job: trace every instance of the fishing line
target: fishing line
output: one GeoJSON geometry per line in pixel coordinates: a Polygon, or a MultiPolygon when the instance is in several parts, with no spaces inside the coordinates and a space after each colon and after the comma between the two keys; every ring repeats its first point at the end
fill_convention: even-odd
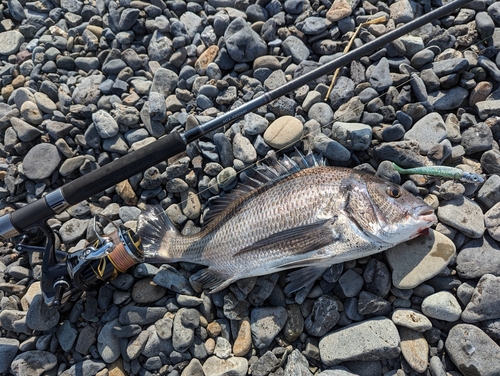
{"type": "MultiPolygon", "coordinates": [[[[320,134],[322,130],[331,126],[336,122],[342,119],[344,115],[340,115],[335,118],[326,124],[322,125],[320,123],[320,128],[316,131],[302,135],[298,140],[293,143],[276,150],[274,150],[274,155],[276,156],[280,153],[291,148],[296,144],[304,140],[309,137],[314,137],[320,134]]],[[[273,158],[272,154],[267,156],[263,157],[254,162],[249,164],[240,170],[236,172],[236,179],[242,173],[254,168],[268,158],[273,158]]],[[[462,53],[469,50],[487,40],[493,37],[489,36],[480,40],[460,51],[462,53]]],[[[403,82],[397,85],[390,85],[395,88],[398,89],[411,83],[415,79],[410,76],[410,78],[403,82]]],[[[210,191],[210,187],[200,190],[195,193],[198,197],[203,193],[210,191]]],[[[352,108],[356,110],[364,109],[368,102],[366,104],[356,105],[352,108]]],[[[387,90],[371,100],[380,99],[389,93],[387,90]]],[[[182,205],[188,201],[187,199],[176,202],[171,203],[173,204],[182,205]]],[[[370,22],[372,23],[378,20],[377,18],[366,22],[370,22]]],[[[336,78],[335,74],[332,78],[332,82],[336,78]]],[[[343,104],[348,104],[348,100],[347,102],[343,104]]],[[[334,83],[332,87],[335,87],[334,83]]],[[[316,103],[322,103],[321,101],[316,103]]],[[[243,120],[239,120],[240,123],[243,120]]],[[[440,54],[444,52],[443,50],[440,54]]],[[[490,176],[485,174],[483,175],[490,176]]],[[[160,215],[158,214],[154,216],[160,215]]]]}

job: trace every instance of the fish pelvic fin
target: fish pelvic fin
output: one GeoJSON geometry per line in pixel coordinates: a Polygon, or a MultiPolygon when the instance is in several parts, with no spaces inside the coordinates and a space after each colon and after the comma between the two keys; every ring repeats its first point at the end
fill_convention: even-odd
{"type": "Polygon", "coordinates": [[[209,294],[218,292],[222,290],[231,284],[235,279],[230,277],[226,277],[219,272],[213,269],[209,268],[205,268],[197,272],[190,277],[190,281],[196,284],[201,284],[204,289],[210,289],[209,294]]]}
{"type": "Polygon", "coordinates": [[[147,205],[146,210],[141,213],[138,219],[137,234],[142,240],[142,244],[144,252],[145,258],[148,262],[167,262],[171,259],[176,259],[175,255],[171,254],[171,242],[174,237],[181,236],[180,234],[161,207],[157,205],[147,205]]]}
{"type": "Polygon", "coordinates": [[[284,291],[285,295],[289,295],[294,292],[306,288],[310,291],[317,279],[319,278],[329,269],[330,265],[325,262],[325,265],[315,265],[303,268],[293,271],[289,273],[286,280],[289,283],[285,286],[284,291]]]}

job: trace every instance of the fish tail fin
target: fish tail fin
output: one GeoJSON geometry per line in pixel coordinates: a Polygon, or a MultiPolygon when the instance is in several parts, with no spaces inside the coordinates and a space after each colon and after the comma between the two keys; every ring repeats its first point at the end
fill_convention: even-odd
{"type": "Polygon", "coordinates": [[[175,227],[161,207],[157,205],[148,205],[138,218],[137,234],[142,240],[142,244],[146,262],[172,262],[179,257],[171,252],[173,252],[171,245],[173,238],[181,236],[179,232],[175,227]]]}

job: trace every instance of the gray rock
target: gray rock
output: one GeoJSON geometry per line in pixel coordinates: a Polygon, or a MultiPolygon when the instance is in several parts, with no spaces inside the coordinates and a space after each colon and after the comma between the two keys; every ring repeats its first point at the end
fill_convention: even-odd
{"type": "Polygon", "coordinates": [[[102,361],[94,360],[85,360],[75,364],[68,369],[61,373],[61,376],[69,376],[88,375],[92,375],[99,374],[97,373],[106,367],[106,363],[102,361]]]}
{"type": "Polygon", "coordinates": [[[443,201],[437,211],[438,220],[462,232],[467,236],[474,238],[478,238],[482,236],[485,230],[485,228],[482,211],[478,204],[466,197],[461,197],[451,200],[443,201]]]}
{"type": "Polygon", "coordinates": [[[500,301],[499,296],[500,278],[490,274],[485,274],[480,279],[475,289],[471,299],[467,305],[461,316],[462,320],[469,323],[500,318],[500,301]]]}
{"type": "Polygon", "coordinates": [[[349,269],[340,277],[338,281],[342,294],[346,297],[353,297],[359,294],[363,286],[364,281],[362,277],[357,273],[351,269],[349,269]]]}
{"type": "Polygon", "coordinates": [[[489,209],[499,202],[500,202],[500,176],[496,175],[491,175],[481,187],[477,193],[476,197],[476,201],[478,202],[487,209],[489,209]]]}
{"type": "Polygon", "coordinates": [[[227,359],[221,359],[215,356],[211,356],[203,363],[203,370],[206,376],[213,375],[221,375],[225,374],[237,376],[243,376],[247,375],[248,365],[248,360],[242,357],[231,357],[227,359]]]}
{"type": "Polygon", "coordinates": [[[154,322],[162,318],[167,311],[167,308],[163,307],[147,307],[131,306],[127,306],[121,310],[119,320],[122,325],[136,324],[141,325],[146,325],[154,322]]]}
{"type": "Polygon", "coordinates": [[[491,274],[500,276],[500,249],[496,243],[488,235],[471,241],[462,248],[456,259],[456,269],[460,277],[466,279],[480,278],[482,276],[486,274],[491,274]]]}
{"type": "Polygon", "coordinates": [[[163,68],[158,68],[154,75],[152,84],[150,88],[150,92],[157,92],[161,94],[165,97],[167,97],[172,94],[177,86],[178,80],[179,78],[177,74],[170,70],[163,68]]]}
{"type": "Polygon", "coordinates": [[[27,178],[33,180],[42,180],[52,175],[58,166],[61,159],[58,150],[54,145],[47,143],[43,143],[34,146],[26,155],[23,160],[23,170],[27,178]]]}
{"type": "Polygon", "coordinates": [[[267,348],[282,329],[284,326],[287,319],[287,313],[284,307],[266,307],[262,308],[256,308],[251,311],[251,329],[253,341],[256,348],[261,349],[267,348]]]}
{"type": "Polygon", "coordinates": [[[445,345],[448,354],[453,362],[464,375],[469,375],[471,371],[484,376],[493,376],[498,374],[498,365],[500,361],[500,347],[480,329],[475,326],[468,324],[458,324],[451,329],[446,340],[445,345]]]}
{"type": "Polygon", "coordinates": [[[472,154],[485,151],[491,149],[493,142],[493,135],[490,127],[482,122],[468,128],[462,132],[462,137],[461,144],[464,148],[466,154],[472,154]]]}
{"type": "Polygon", "coordinates": [[[153,282],[160,286],[171,290],[178,293],[189,295],[193,295],[193,291],[187,279],[173,267],[169,265],[165,264],[160,267],[160,269],[154,277],[153,282]]]}
{"type": "Polygon", "coordinates": [[[364,361],[389,359],[393,359],[399,355],[400,351],[399,345],[400,339],[396,326],[388,319],[383,317],[366,320],[360,323],[352,324],[331,333],[323,337],[319,343],[320,356],[323,363],[328,366],[335,365],[347,361],[361,360],[364,361]]]}
{"type": "Polygon", "coordinates": [[[81,82],[77,85],[72,94],[72,100],[77,104],[87,105],[92,104],[97,104],[97,103],[101,96],[101,93],[99,89],[100,84],[105,80],[105,75],[90,75],[90,76],[83,78],[81,82]]]}
{"type": "Polygon", "coordinates": [[[308,112],[309,119],[315,120],[323,127],[327,125],[331,124],[334,119],[334,114],[332,109],[327,103],[319,102],[321,103],[316,103],[311,106],[308,112]]]}
{"type": "Polygon", "coordinates": [[[114,118],[110,114],[103,110],[99,110],[91,115],[97,131],[100,137],[105,138],[109,138],[113,137],[118,134],[119,129],[118,125],[114,118]]]}
{"type": "Polygon", "coordinates": [[[263,39],[251,28],[243,18],[237,16],[229,25],[224,34],[224,38],[226,42],[226,48],[231,58],[238,63],[252,62],[259,57],[267,54],[267,46],[263,39]]]}
{"type": "Polygon", "coordinates": [[[306,318],[304,327],[310,335],[320,337],[324,335],[336,325],[340,317],[338,310],[338,305],[334,299],[326,295],[323,295],[315,301],[311,312],[307,318],[306,318]]]}
{"type": "Polygon", "coordinates": [[[57,359],[55,355],[51,353],[46,351],[33,350],[31,351],[27,351],[20,354],[12,361],[11,368],[15,375],[34,375],[41,376],[45,372],[49,371],[56,367],[57,363],[57,359]]]}
{"type": "MultiPolygon", "coordinates": [[[[158,30],[154,30],[151,40],[148,47],[148,54],[149,58],[153,61],[163,62],[167,60],[172,56],[173,52],[173,45],[167,34],[165,34],[158,30]]],[[[157,70],[164,69],[165,68],[160,68],[157,70]]]]}
{"type": "Polygon", "coordinates": [[[373,88],[379,92],[382,92],[386,90],[393,84],[393,80],[390,74],[389,66],[389,62],[386,58],[382,58],[374,65],[372,65],[373,69],[370,73],[369,82],[372,88],[373,88]]]}
{"type": "Polygon", "coordinates": [[[434,112],[425,116],[414,124],[412,128],[405,134],[404,139],[407,140],[414,140],[418,142],[422,154],[426,155],[433,146],[446,138],[447,134],[445,124],[440,114],[434,112]]]}
{"type": "Polygon", "coordinates": [[[233,153],[234,157],[246,163],[254,163],[257,159],[257,154],[255,149],[249,140],[245,137],[239,133],[234,136],[233,143],[233,153]]]}
{"type": "Polygon", "coordinates": [[[457,300],[450,292],[446,291],[440,291],[425,298],[422,304],[422,312],[428,317],[434,318],[440,320],[451,322],[457,321],[459,319],[462,312],[461,308],[457,300]]]}
{"type": "Polygon", "coordinates": [[[391,310],[391,304],[386,300],[375,294],[365,291],[360,291],[357,309],[360,315],[365,315],[370,314],[378,316],[388,314],[391,310]]]}
{"type": "Polygon", "coordinates": [[[9,338],[0,338],[0,372],[5,373],[9,371],[12,362],[15,358],[19,348],[19,341],[15,339],[9,338]]]}
{"type": "Polygon", "coordinates": [[[81,239],[86,233],[88,225],[90,220],[84,219],[71,218],[70,220],[64,223],[59,230],[59,234],[63,242],[70,244],[75,242],[81,239]]]}
{"type": "Polygon", "coordinates": [[[284,374],[292,376],[311,376],[313,375],[309,369],[309,363],[305,356],[297,349],[294,349],[290,354],[287,359],[287,363],[285,367],[284,374]]]}
{"type": "Polygon", "coordinates": [[[292,60],[296,65],[304,61],[309,57],[310,53],[309,49],[300,39],[293,35],[290,35],[283,41],[282,46],[283,51],[287,56],[291,56],[292,60]]]}
{"type": "Polygon", "coordinates": [[[78,335],[78,330],[74,326],[69,320],[64,320],[62,324],[58,329],[56,333],[57,341],[58,339],[59,344],[63,350],[63,351],[67,352],[71,351],[76,340],[78,335]]]}
{"type": "Polygon", "coordinates": [[[401,308],[394,311],[391,318],[394,323],[399,326],[403,326],[416,331],[420,332],[424,332],[432,328],[432,324],[430,320],[425,316],[416,310],[410,309],[401,308]]]}
{"type": "Polygon", "coordinates": [[[486,101],[481,101],[476,103],[475,106],[477,110],[478,116],[483,120],[487,119],[488,117],[493,116],[499,112],[500,108],[500,100],[484,100],[486,101]]]}
{"type": "Polygon", "coordinates": [[[451,110],[459,107],[464,100],[468,97],[468,90],[461,87],[455,87],[448,90],[441,90],[429,93],[428,99],[429,103],[433,106],[435,110],[442,111],[451,110]]]}
{"type": "Polygon", "coordinates": [[[351,156],[349,151],[342,145],[338,142],[334,140],[323,134],[318,134],[314,139],[314,150],[319,153],[322,153],[324,157],[325,157],[339,165],[346,165],[349,161],[351,156]]]}
{"type": "Polygon", "coordinates": [[[199,326],[199,313],[193,309],[181,308],[176,314],[173,321],[172,334],[172,342],[174,349],[180,352],[184,352],[193,344],[194,340],[194,332],[195,328],[199,326]]]}
{"type": "Polygon", "coordinates": [[[332,131],[331,138],[337,141],[345,147],[350,150],[366,150],[370,146],[372,138],[372,128],[368,125],[360,123],[345,123],[336,121],[332,126],[332,131]]]}
{"type": "Polygon", "coordinates": [[[59,311],[55,308],[48,307],[45,303],[42,294],[34,296],[32,301],[29,307],[26,317],[26,321],[29,327],[34,330],[45,331],[54,328],[58,324],[60,317],[59,311]]]}
{"type": "Polygon", "coordinates": [[[0,32],[0,55],[6,55],[6,56],[18,53],[20,47],[24,41],[24,36],[18,31],[11,30],[13,31],[6,31],[0,32]]]}

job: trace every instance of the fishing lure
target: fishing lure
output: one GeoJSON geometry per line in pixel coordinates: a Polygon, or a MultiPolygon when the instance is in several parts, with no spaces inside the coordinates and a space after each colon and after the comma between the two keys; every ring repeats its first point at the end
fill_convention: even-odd
{"type": "Polygon", "coordinates": [[[434,176],[454,179],[466,183],[483,183],[484,179],[481,175],[471,172],[467,172],[455,167],[445,166],[429,166],[417,167],[405,169],[400,167],[394,163],[391,163],[396,171],[401,174],[414,174],[434,176]]]}

